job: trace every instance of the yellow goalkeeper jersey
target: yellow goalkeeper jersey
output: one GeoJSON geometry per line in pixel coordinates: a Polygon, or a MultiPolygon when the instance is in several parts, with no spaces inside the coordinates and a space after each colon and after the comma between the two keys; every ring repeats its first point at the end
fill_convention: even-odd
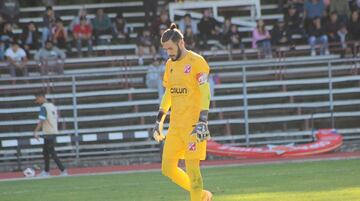
{"type": "Polygon", "coordinates": [[[202,56],[196,53],[189,51],[182,60],[172,61],[170,58],[167,62],[163,81],[163,85],[166,89],[170,90],[171,96],[171,104],[170,123],[170,127],[175,128],[187,128],[193,126],[198,121],[199,117],[201,103],[201,99],[199,87],[202,84],[208,82],[208,77],[210,69],[208,64],[202,56]]]}

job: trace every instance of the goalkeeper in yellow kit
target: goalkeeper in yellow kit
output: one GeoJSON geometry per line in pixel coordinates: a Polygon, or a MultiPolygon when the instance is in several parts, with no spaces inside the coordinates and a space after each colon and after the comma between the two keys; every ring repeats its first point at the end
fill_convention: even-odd
{"type": "Polygon", "coordinates": [[[212,201],[212,193],[203,189],[203,182],[200,170],[200,160],[205,160],[206,154],[206,140],[210,138],[207,124],[210,99],[210,89],[208,81],[209,71],[209,66],[202,56],[186,49],[182,33],[177,29],[175,24],[171,24],[170,28],[165,31],[160,39],[163,47],[167,52],[170,58],[167,62],[163,82],[165,88],[165,92],[162,99],[153,134],[154,139],[159,142],[164,139],[162,132],[162,128],[163,122],[170,107],[171,107],[170,124],[164,147],[162,159],[162,173],[169,178],[175,183],[190,193],[191,201],[212,201]],[[186,172],[177,166],[180,159],[185,159],[186,168],[186,172]]]}

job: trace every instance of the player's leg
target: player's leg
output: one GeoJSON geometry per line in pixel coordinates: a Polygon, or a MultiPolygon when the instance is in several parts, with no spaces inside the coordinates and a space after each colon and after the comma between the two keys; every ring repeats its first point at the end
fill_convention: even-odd
{"type": "Polygon", "coordinates": [[[55,138],[51,138],[50,140],[49,138],[49,153],[52,157],[58,167],[62,172],[63,170],[64,172],[65,168],[59,159],[55,151],[55,138]]]}
{"type": "Polygon", "coordinates": [[[43,149],[44,165],[44,171],[48,173],[50,169],[50,160],[49,151],[48,140],[45,136],[44,140],[43,149]]]}
{"type": "Polygon", "coordinates": [[[200,170],[200,160],[196,159],[191,159],[193,160],[186,160],[186,170],[188,177],[189,175],[190,183],[190,193],[191,201],[201,201],[202,194],[203,190],[203,182],[200,170]]]}
{"type": "Polygon", "coordinates": [[[184,145],[181,139],[171,130],[169,130],[169,132],[167,136],[165,141],[162,159],[162,174],[168,177],[176,184],[188,191],[190,191],[190,180],[188,176],[182,169],[178,167],[178,163],[179,159],[183,158],[184,152],[184,145]]]}

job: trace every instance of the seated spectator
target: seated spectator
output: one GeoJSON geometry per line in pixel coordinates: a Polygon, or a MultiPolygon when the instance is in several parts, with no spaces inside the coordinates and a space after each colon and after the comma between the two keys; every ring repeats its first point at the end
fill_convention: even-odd
{"type": "Polygon", "coordinates": [[[297,13],[303,13],[304,11],[304,0],[288,0],[286,4],[287,4],[286,7],[289,8],[291,6],[293,6],[297,13]]]}
{"type": "Polygon", "coordinates": [[[47,8],[46,6],[46,11],[43,17],[43,23],[42,36],[41,41],[43,47],[44,45],[47,40],[52,38],[52,30],[56,23],[55,23],[59,16],[54,12],[52,7],[48,6],[47,8]]]}
{"type": "Polygon", "coordinates": [[[54,44],[58,47],[63,49],[67,48],[68,34],[67,29],[64,27],[63,22],[59,17],[57,20],[56,18],[56,24],[54,28],[53,26],[52,33],[52,40],[54,44]]]}
{"type": "Polygon", "coordinates": [[[350,8],[349,3],[348,1],[340,0],[331,0],[330,2],[329,9],[330,13],[337,13],[338,17],[340,23],[346,23],[349,18],[350,12],[350,8]]]}
{"type": "Polygon", "coordinates": [[[13,25],[18,23],[20,14],[20,5],[18,0],[4,0],[0,1],[0,13],[2,13],[5,20],[13,25]]]}
{"type": "Polygon", "coordinates": [[[187,26],[186,28],[183,37],[184,35],[184,40],[186,49],[195,51],[196,49],[197,40],[196,36],[193,32],[193,30],[191,26],[187,26]]]}
{"type": "Polygon", "coordinates": [[[104,14],[104,10],[100,8],[100,9],[97,10],[95,18],[92,21],[93,28],[94,40],[96,44],[100,44],[99,37],[100,36],[102,35],[111,34],[111,21],[107,14],[104,14]]]}
{"type": "Polygon", "coordinates": [[[320,53],[322,55],[327,55],[329,54],[328,45],[328,38],[326,34],[326,32],[323,26],[322,25],[320,17],[316,17],[313,21],[313,23],[311,27],[309,29],[309,44],[311,47],[311,56],[315,56],[316,54],[315,46],[318,44],[321,46],[320,53]]]}
{"type": "Polygon", "coordinates": [[[272,45],[279,46],[285,46],[289,44],[290,42],[288,31],[288,29],[283,19],[278,19],[277,23],[274,26],[271,32],[271,41],[272,45]]]}
{"type": "Polygon", "coordinates": [[[80,18],[82,17],[86,19],[86,23],[90,25],[91,25],[91,23],[90,18],[87,17],[87,13],[86,9],[80,9],[78,12],[78,16],[74,17],[74,18],[71,22],[69,26],[69,31],[72,32],[73,32],[75,26],[79,24],[80,24],[80,18]]]}
{"type": "Polygon", "coordinates": [[[130,31],[129,27],[128,27],[125,19],[121,13],[118,13],[116,17],[114,23],[113,21],[112,28],[113,38],[114,40],[121,39],[125,39],[125,42],[128,43],[130,42],[129,29],[130,31]]]}
{"type": "MultiPolygon", "coordinates": [[[[11,43],[11,47],[8,48],[5,53],[6,58],[8,62],[8,68],[12,77],[21,76],[28,76],[27,61],[28,61],[25,51],[20,47],[16,41],[14,41],[11,43]]],[[[14,80],[13,83],[14,85],[16,82],[16,80],[14,80]]]]}
{"type": "Polygon", "coordinates": [[[0,37],[2,35],[3,31],[6,21],[2,14],[0,12],[0,37]]]}
{"type": "Polygon", "coordinates": [[[232,24],[229,31],[226,34],[226,43],[230,49],[239,49],[239,48],[243,49],[244,47],[243,42],[242,44],[242,39],[241,34],[238,30],[238,27],[234,24],[232,24]]]}
{"type": "Polygon", "coordinates": [[[339,29],[340,30],[341,25],[338,19],[338,16],[336,11],[333,11],[330,16],[330,17],[326,22],[326,32],[330,43],[331,42],[340,42],[339,37],[337,33],[339,29]]]}
{"type": "Polygon", "coordinates": [[[0,60],[4,60],[4,56],[5,50],[9,48],[10,44],[13,40],[13,36],[14,36],[12,27],[11,23],[6,22],[4,25],[2,32],[2,34],[0,36],[0,60]]]}
{"type": "Polygon", "coordinates": [[[299,14],[299,13],[294,5],[290,5],[287,13],[285,16],[285,20],[288,31],[289,39],[292,44],[290,45],[295,45],[293,41],[294,41],[294,35],[299,34],[297,35],[301,35],[301,36],[304,41],[307,41],[307,37],[308,37],[303,27],[302,19],[299,14]]]}
{"type": "Polygon", "coordinates": [[[150,29],[152,36],[159,36],[160,28],[162,26],[169,27],[171,23],[170,19],[169,18],[168,12],[167,10],[163,10],[160,12],[160,16],[153,21],[150,29]]]}
{"type": "Polygon", "coordinates": [[[232,24],[229,31],[226,33],[225,38],[225,43],[231,51],[234,49],[241,49],[241,53],[243,57],[244,60],[246,60],[246,57],[244,49],[245,47],[243,43],[242,44],[242,39],[241,34],[238,30],[238,28],[236,25],[232,24]]]}
{"type": "Polygon", "coordinates": [[[350,41],[351,39],[351,46],[353,58],[357,56],[359,52],[360,34],[360,25],[359,12],[357,11],[353,11],[351,15],[351,17],[348,23],[347,22],[347,27],[349,38],[350,41]]]}
{"type": "Polygon", "coordinates": [[[198,34],[198,30],[197,23],[196,21],[192,20],[191,15],[188,13],[184,15],[183,19],[180,20],[179,25],[179,31],[180,29],[182,33],[185,33],[185,29],[188,27],[191,27],[192,31],[193,34],[196,35],[198,34]]]}
{"type": "MultiPolygon", "coordinates": [[[[264,22],[261,19],[257,21],[257,27],[253,30],[252,37],[252,47],[255,48],[261,48],[260,50],[262,51],[266,58],[272,58],[272,51],[270,39],[271,39],[270,33],[266,30],[264,22]]],[[[259,51],[258,56],[260,59],[260,53],[259,51]]]]}
{"type": "Polygon", "coordinates": [[[351,14],[353,11],[357,11],[360,10],[360,0],[351,0],[350,5],[351,14]]]}
{"type": "Polygon", "coordinates": [[[198,22],[199,37],[199,41],[201,46],[206,49],[208,48],[208,40],[211,39],[219,40],[220,33],[220,24],[216,19],[211,16],[211,12],[209,9],[205,9],[203,12],[203,16],[199,23],[198,22]]]}
{"type": "Polygon", "coordinates": [[[138,51],[139,61],[139,65],[143,65],[144,64],[143,60],[143,56],[146,54],[150,54],[154,57],[155,57],[156,51],[155,44],[153,38],[149,29],[145,28],[142,32],[143,33],[139,34],[137,41],[138,51]]]}
{"type": "Polygon", "coordinates": [[[35,58],[40,68],[40,71],[41,75],[47,75],[50,73],[55,72],[58,74],[63,74],[63,67],[66,56],[64,52],[55,46],[53,46],[53,42],[49,39],[46,43],[45,47],[42,48],[36,53],[35,58]]]}
{"type": "Polygon", "coordinates": [[[345,24],[341,24],[340,28],[337,32],[337,34],[339,38],[342,50],[341,55],[342,58],[344,58],[346,53],[347,43],[349,40],[348,32],[345,24]]]}
{"type": "Polygon", "coordinates": [[[225,45],[227,45],[227,41],[226,40],[227,34],[230,30],[232,25],[231,17],[225,17],[225,19],[221,29],[221,43],[225,45]]]}
{"type": "Polygon", "coordinates": [[[165,26],[167,25],[162,25],[161,24],[160,29],[159,35],[154,37],[154,42],[156,50],[157,48],[157,53],[160,57],[161,60],[167,61],[168,59],[168,55],[164,48],[162,47],[161,42],[161,37],[162,35],[168,27],[165,26]]]}
{"type": "Polygon", "coordinates": [[[27,54],[27,57],[30,58],[30,50],[35,50],[39,49],[39,42],[40,34],[34,22],[29,22],[27,26],[23,29],[21,36],[22,45],[24,49],[27,54]]]}
{"type": "Polygon", "coordinates": [[[318,18],[322,19],[326,14],[325,6],[323,2],[323,0],[307,0],[304,5],[304,15],[303,13],[304,21],[304,26],[306,31],[309,31],[309,28],[312,27],[312,23],[314,18],[318,18]]]}
{"type": "Polygon", "coordinates": [[[160,100],[163,94],[163,90],[162,83],[163,75],[165,71],[165,66],[159,58],[155,58],[153,62],[148,68],[146,76],[146,85],[148,88],[157,89],[159,94],[159,95],[160,100]]]}
{"type": "Polygon", "coordinates": [[[73,37],[76,42],[76,45],[79,57],[82,57],[82,52],[81,47],[82,49],[82,44],[84,41],[88,43],[88,56],[91,56],[92,54],[92,28],[90,24],[87,24],[86,18],[82,17],[80,19],[80,24],[76,25],[75,26],[73,32],[73,37]]]}

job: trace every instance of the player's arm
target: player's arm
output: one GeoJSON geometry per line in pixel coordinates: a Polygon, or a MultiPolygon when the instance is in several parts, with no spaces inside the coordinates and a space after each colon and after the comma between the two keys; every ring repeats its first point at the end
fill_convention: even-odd
{"type": "Polygon", "coordinates": [[[171,96],[170,91],[167,87],[164,94],[165,95],[163,95],[159,110],[156,120],[155,126],[153,130],[153,138],[158,142],[162,141],[165,138],[163,134],[162,135],[163,124],[166,117],[166,115],[171,105],[171,96]]]}
{"type": "Polygon", "coordinates": [[[39,120],[39,121],[34,131],[34,136],[38,141],[39,139],[38,133],[42,127],[45,120],[46,120],[47,112],[46,114],[46,109],[45,107],[41,107],[38,118],[39,120]]]}
{"type": "Polygon", "coordinates": [[[210,85],[208,81],[209,76],[208,71],[209,73],[208,68],[207,64],[202,64],[207,66],[207,68],[201,72],[197,73],[196,78],[199,85],[200,97],[200,110],[199,119],[194,129],[193,134],[196,134],[197,136],[198,141],[201,141],[210,139],[210,133],[208,129],[208,115],[210,103],[210,85]]]}

